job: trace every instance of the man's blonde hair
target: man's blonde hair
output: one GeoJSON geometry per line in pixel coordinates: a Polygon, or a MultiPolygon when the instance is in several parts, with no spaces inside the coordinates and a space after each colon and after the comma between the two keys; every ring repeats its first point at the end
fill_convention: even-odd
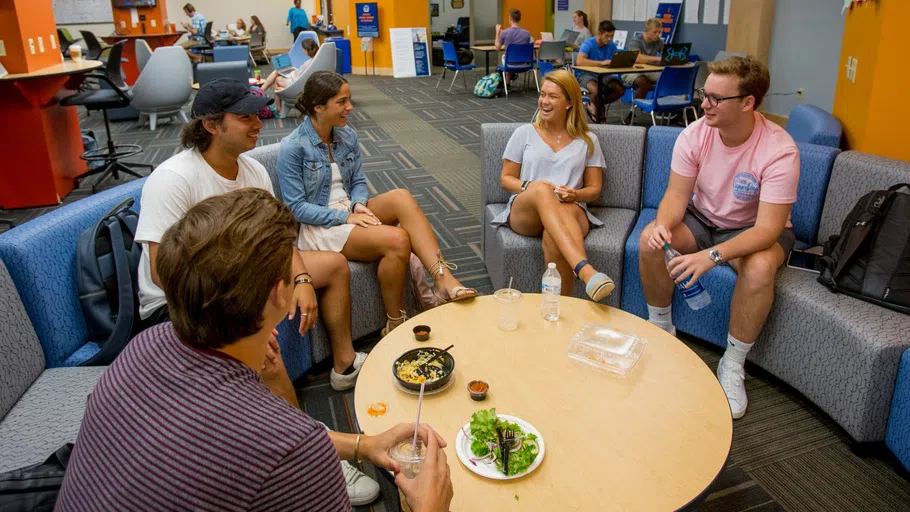
{"type": "Polygon", "coordinates": [[[646,29],[649,29],[657,27],[662,27],[662,21],[657,18],[651,18],[646,21],[646,29]]]}
{"type": "Polygon", "coordinates": [[[755,100],[754,110],[758,110],[770,87],[770,76],[768,68],[760,61],[752,57],[731,57],[725,60],[709,63],[709,71],[713,74],[732,76],[739,78],[739,94],[753,96],[755,100]]]}

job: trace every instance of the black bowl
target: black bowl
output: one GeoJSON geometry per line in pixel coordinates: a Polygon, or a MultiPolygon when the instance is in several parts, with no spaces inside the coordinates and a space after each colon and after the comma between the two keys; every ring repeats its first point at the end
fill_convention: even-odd
{"type": "MultiPolygon", "coordinates": [[[[404,353],[396,359],[392,366],[392,372],[394,377],[400,385],[409,390],[419,392],[420,390],[420,384],[409,383],[401,379],[398,375],[396,370],[398,363],[415,360],[418,356],[418,352],[424,351],[434,354],[442,351],[442,349],[431,347],[423,347],[410,350],[404,353]]],[[[443,366],[443,376],[435,381],[425,383],[425,392],[439,389],[446,385],[451,379],[454,372],[455,362],[450,352],[437,359],[443,366]]]]}

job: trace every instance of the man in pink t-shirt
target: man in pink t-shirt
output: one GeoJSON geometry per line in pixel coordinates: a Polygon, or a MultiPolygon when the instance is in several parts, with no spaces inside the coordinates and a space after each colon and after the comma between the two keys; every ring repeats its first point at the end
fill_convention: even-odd
{"type": "Polygon", "coordinates": [[[724,61],[710,64],[710,74],[703,89],[705,117],[691,125],[679,136],[674,149],[669,184],[654,221],[645,228],[640,239],[640,275],[649,311],[649,321],[675,335],[670,306],[675,284],[689,280],[688,287],[717,265],[729,264],[739,275],[732,299],[727,349],[718,366],[718,378],[727,396],[734,419],[743,417],[748,403],[744,382],[744,363],[748,352],[761,331],[773,302],[775,274],[785,261],[795,241],[789,218],[791,207],[796,200],[799,175],[799,153],[794,141],[785,131],[756,112],[769,88],[770,78],[766,66],[752,58],[733,57],[724,61]],[[668,270],[663,257],[664,242],[683,254],[670,261],[668,270]]]}

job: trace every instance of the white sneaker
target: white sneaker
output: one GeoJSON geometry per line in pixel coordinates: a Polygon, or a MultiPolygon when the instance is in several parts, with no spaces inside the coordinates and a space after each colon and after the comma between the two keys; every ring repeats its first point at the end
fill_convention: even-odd
{"type": "Polygon", "coordinates": [[[718,379],[728,399],[733,419],[738,419],[744,416],[748,403],[748,399],[744,384],[745,374],[743,366],[733,363],[727,363],[723,357],[718,363],[717,372],[718,379]]]}
{"type": "Polygon", "coordinates": [[[353,506],[361,506],[366,505],[374,501],[380,495],[380,486],[376,481],[367,476],[347,461],[341,461],[341,466],[346,483],[348,496],[353,506]]]}
{"type": "Polygon", "coordinates": [[[349,375],[338,374],[333,368],[330,373],[330,386],[336,391],[344,391],[354,387],[358,376],[363,364],[367,357],[367,354],[362,352],[357,352],[355,355],[355,359],[353,365],[356,370],[349,375]]]}

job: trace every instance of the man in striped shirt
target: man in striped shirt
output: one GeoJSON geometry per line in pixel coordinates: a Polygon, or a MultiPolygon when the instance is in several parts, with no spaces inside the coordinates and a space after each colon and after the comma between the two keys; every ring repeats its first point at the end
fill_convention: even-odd
{"type": "Polygon", "coordinates": [[[396,480],[415,512],[448,510],[453,492],[442,439],[426,425],[418,429],[429,450],[417,478],[409,481],[387,454],[390,447],[410,437],[414,425],[401,424],[375,437],[328,432],[322,425],[271,392],[263,383],[273,363],[267,357],[273,347],[272,330],[285,316],[293,297],[292,259],[298,226],[290,210],[265,190],[246,188],[206,199],[193,207],[165,233],[158,250],[158,270],[170,307],[171,321],[148,329],[134,339],[102,377],[92,394],[58,500],[56,510],[351,510],[338,458],[364,459],[396,473],[396,480]]]}

